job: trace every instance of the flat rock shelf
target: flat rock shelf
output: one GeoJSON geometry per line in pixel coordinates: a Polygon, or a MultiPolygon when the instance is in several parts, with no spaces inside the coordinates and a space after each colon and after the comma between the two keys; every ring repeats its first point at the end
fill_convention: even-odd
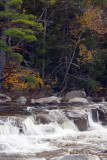
{"type": "Polygon", "coordinates": [[[43,105],[37,106],[39,105],[31,106],[0,106],[0,160],[40,160],[38,159],[45,160],[67,160],[65,156],[70,156],[76,160],[79,158],[83,157],[88,160],[89,156],[95,155],[97,159],[104,160],[107,158],[107,126],[106,121],[107,107],[107,103],[93,103],[95,104],[79,105],[72,105],[68,104],[64,105],[47,105],[41,106],[43,105]]]}

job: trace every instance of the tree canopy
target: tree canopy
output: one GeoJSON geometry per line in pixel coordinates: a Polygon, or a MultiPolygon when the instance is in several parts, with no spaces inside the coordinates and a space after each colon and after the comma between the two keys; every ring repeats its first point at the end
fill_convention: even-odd
{"type": "MultiPolygon", "coordinates": [[[[76,89],[82,89],[86,90],[89,94],[94,92],[101,88],[107,88],[107,81],[106,83],[107,76],[107,50],[106,46],[107,34],[107,20],[106,16],[107,10],[106,6],[107,6],[106,0],[98,1],[100,0],[85,0],[81,1],[77,0],[29,0],[1,0],[0,3],[0,57],[0,72],[1,86],[3,84],[4,89],[14,89],[18,86],[24,86],[22,88],[41,88],[41,86],[49,86],[56,90],[60,90],[62,94],[66,89],[70,88],[71,90],[76,89]],[[10,75],[9,68],[11,68],[11,73],[10,75]],[[9,76],[7,80],[7,75],[9,76]],[[6,79],[4,78],[6,75],[6,79]],[[16,86],[16,82],[18,83],[16,86]]],[[[0,92],[2,91],[2,87],[1,87],[0,92]]]]}

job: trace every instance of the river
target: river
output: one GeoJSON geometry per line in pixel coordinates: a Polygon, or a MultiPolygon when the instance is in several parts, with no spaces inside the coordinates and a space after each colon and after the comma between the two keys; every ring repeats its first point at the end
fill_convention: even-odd
{"type": "Polygon", "coordinates": [[[93,121],[92,116],[90,109],[94,107],[94,108],[98,107],[102,105],[103,107],[107,108],[107,103],[102,103],[98,104],[93,104],[86,106],[64,106],[66,107],[50,106],[19,106],[21,107],[15,106],[0,106],[0,160],[34,160],[42,158],[51,159],[51,158],[63,156],[69,154],[79,154],[77,153],[86,154],[95,154],[99,156],[107,157],[107,126],[105,125],[103,126],[100,121],[96,122],[93,121]],[[65,114],[64,110],[72,110],[85,111],[88,116],[88,120],[89,124],[88,130],[80,132],[77,127],[72,120],[69,120],[65,114]],[[41,119],[37,118],[38,114],[45,115],[41,119]],[[46,124],[44,122],[44,118],[48,115],[46,124]]]}

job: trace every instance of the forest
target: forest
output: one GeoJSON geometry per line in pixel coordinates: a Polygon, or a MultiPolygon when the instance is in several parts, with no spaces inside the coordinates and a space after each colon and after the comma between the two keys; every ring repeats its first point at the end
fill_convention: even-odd
{"type": "Polygon", "coordinates": [[[62,94],[69,90],[85,90],[89,95],[97,92],[101,90],[106,90],[107,86],[107,50],[106,46],[107,40],[107,1],[105,0],[0,0],[0,92],[11,92],[21,90],[22,92],[25,90],[40,90],[43,88],[52,88],[53,90],[62,94]]]}

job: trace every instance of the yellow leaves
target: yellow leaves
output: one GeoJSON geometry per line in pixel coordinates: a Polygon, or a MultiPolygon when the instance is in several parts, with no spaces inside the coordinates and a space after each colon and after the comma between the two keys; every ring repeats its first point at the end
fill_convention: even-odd
{"type": "Polygon", "coordinates": [[[99,91],[100,91],[104,89],[103,87],[100,87],[96,90],[99,91]]]}
{"type": "Polygon", "coordinates": [[[76,15],[77,20],[81,25],[81,29],[84,31],[85,28],[90,28],[88,29],[94,30],[101,34],[103,34],[107,32],[107,28],[105,24],[106,23],[104,17],[103,11],[100,9],[92,8],[88,8],[90,9],[86,9],[82,17],[80,17],[76,15]]]}
{"type": "Polygon", "coordinates": [[[81,44],[79,47],[79,54],[80,58],[77,58],[78,62],[82,63],[89,62],[87,63],[92,63],[93,62],[95,57],[97,53],[97,51],[95,50],[88,50],[84,44],[81,44]]]}
{"type": "Polygon", "coordinates": [[[90,27],[88,28],[93,28],[93,23],[101,22],[102,21],[101,18],[101,12],[99,10],[95,9],[88,9],[84,12],[83,17],[80,18],[81,26],[83,28],[90,27]]]}
{"type": "Polygon", "coordinates": [[[50,85],[46,85],[45,87],[47,88],[51,88],[50,85]]]}
{"type": "Polygon", "coordinates": [[[23,14],[27,13],[26,12],[25,8],[24,10],[23,8],[23,14]]]}
{"type": "MultiPolygon", "coordinates": [[[[27,89],[31,89],[40,88],[44,86],[44,83],[42,78],[40,78],[39,72],[32,72],[32,70],[28,69],[22,69],[22,70],[18,68],[14,67],[10,76],[8,78],[7,77],[3,83],[3,85],[4,89],[13,90],[18,90],[27,89]],[[29,80],[25,77],[29,76],[33,77],[34,81],[27,81],[29,80]]],[[[5,75],[8,71],[6,68],[5,73],[5,75]]]]}
{"type": "MultiPolygon", "coordinates": [[[[34,89],[39,89],[43,87],[50,88],[52,87],[49,85],[45,85],[43,80],[40,76],[39,72],[38,71],[34,72],[33,70],[24,68],[22,69],[20,66],[16,67],[11,61],[11,65],[13,66],[12,72],[8,78],[7,77],[3,83],[3,85],[4,89],[5,89],[9,91],[15,90],[34,89]]],[[[53,81],[53,79],[50,79],[51,83],[53,86],[56,85],[57,81],[58,81],[56,76],[53,81]]],[[[5,70],[5,75],[7,75],[9,67],[8,66],[5,70]]]]}
{"type": "MultiPolygon", "coordinates": [[[[76,27],[74,23],[70,28],[70,32],[69,30],[70,35],[74,38],[76,38],[78,37],[79,31],[77,27],[77,25],[76,27]]],[[[76,42],[75,39],[74,40],[74,44],[76,42]]],[[[73,39],[72,40],[73,42],[73,39]]]]}
{"type": "Polygon", "coordinates": [[[85,45],[83,44],[82,43],[79,47],[80,51],[79,55],[80,53],[80,57],[81,56],[86,53],[87,53],[87,49],[85,45]]]}

